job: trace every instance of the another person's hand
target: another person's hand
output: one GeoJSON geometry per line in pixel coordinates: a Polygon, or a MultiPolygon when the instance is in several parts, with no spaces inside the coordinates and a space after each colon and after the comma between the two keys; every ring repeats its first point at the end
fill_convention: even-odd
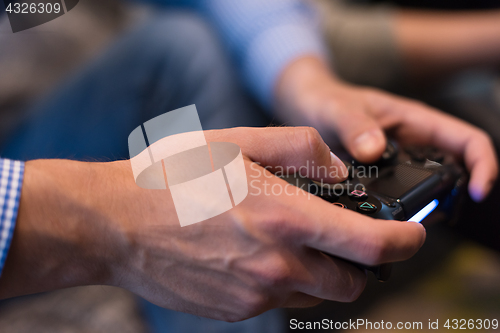
{"type": "Polygon", "coordinates": [[[350,301],[356,299],[365,286],[366,273],[345,261],[330,257],[323,253],[369,265],[402,260],[411,257],[425,241],[425,230],[420,224],[378,220],[336,206],[289,185],[261,166],[268,166],[271,171],[281,166],[324,166],[333,172],[329,180],[333,182],[341,180],[336,174],[344,172],[345,167],[330,151],[317,132],[310,128],[269,128],[261,129],[238,128],[206,132],[207,142],[221,141],[234,142],[240,146],[244,155],[250,194],[236,207],[214,218],[185,227],[180,227],[169,190],[144,190],[135,184],[129,161],[106,163],[87,163],[62,160],[40,160],[27,162],[18,220],[11,248],[0,283],[0,298],[87,284],[106,284],[125,288],[160,306],[201,316],[229,321],[243,320],[275,307],[303,307],[315,305],[323,300],[350,301]]]}
{"type": "Polygon", "coordinates": [[[380,157],[386,146],[386,132],[391,134],[402,143],[428,145],[432,145],[453,153],[463,159],[471,175],[468,192],[475,201],[481,201],[486,197],[497,177],[498,169],[496,154],[490,138],[485,132],[465,122],[416,101],[395,96],[375,89],[356,87],[340,81],[332,76],[329,69],[322,61],[314,57],[305,57],[289,65],[280,78],[275,92],[277,112],[281,119],[291,125],[308,125],[317,128],[327,143],[337,137],[354,158],[362,162],[372,162],[380,157]]]}

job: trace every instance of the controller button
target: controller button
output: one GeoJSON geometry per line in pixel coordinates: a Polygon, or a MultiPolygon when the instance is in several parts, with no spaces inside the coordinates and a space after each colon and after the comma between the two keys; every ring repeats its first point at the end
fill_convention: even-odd
{"type": "Polygon", "coordinates": [[[347,208],[344,204],[337,202],[335,203],[333,203],[333,205],[338,206],[338,207],[346,209],[347,208]]]}
{"type": "Polygon", "coordinates": [[[359,211],[363,213],[369,213],[367,214],[373,213],[377,211],[377,207],[375,204],[365,201],[363,202],[359,202],[357,207],[358,211],[359,211]]]}
{"type": "Polygon", "coordinates": [[[368,198],[368,194],[365,192],[361,190],[353,190],[350,194],[351,199],[358,201],[367,199],[368,198]]]}

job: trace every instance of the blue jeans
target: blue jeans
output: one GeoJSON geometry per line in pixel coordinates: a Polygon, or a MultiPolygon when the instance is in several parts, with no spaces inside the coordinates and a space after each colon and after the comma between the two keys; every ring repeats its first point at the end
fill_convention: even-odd
{"type": "MultiPolygon", "coordinates": [[[[196,104],[204,130],[240,126],[266,126],[269,122],[268,118],[257,108],[243,91],[219,42],[206,24],[194,15],[182,12],[165,12],[130,30],[121,37],[100,57],[84,68],[80,73],[66,81],[52,94],[32,110],[31,116],[0,149],[0,157],[25,160],[40,158],[66,158],[84,160],[112,160],[128,158],[128,136],[132,130],[147,120],[171,110],[192,104],[196,104]]],[[[232,324],[198,317],[161,308],[142,300],[143,310],[153,332],[239,332],[263,332],[276,333],[284,331],[285,320],[280,310],[274,310],[249,320],[232,324]]]]}
{"type": "Polygon", "coordinates": [[[153,117],[187,105],[196,104],[204,130],[241,126],[265,126],[270,122],[262,111],[258,109],[244,92],[231,67],[230,62],[210,27],[198,17],[187,12],[165,12],[150,19],[145,23],[127,32],[102,55],[78,74],[65,82],[52,94],[32,110],[31,116],[0,149],[0,156],[24,160],[40,158],[105,159],[117,159],[128,158],[127,137],[133,129],[153,117]]]}

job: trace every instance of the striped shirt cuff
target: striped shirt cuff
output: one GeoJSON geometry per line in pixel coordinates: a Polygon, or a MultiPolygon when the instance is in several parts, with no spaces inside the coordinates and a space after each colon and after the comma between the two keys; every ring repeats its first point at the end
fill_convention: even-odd
{"type": "Polygon", "coordinates": [[[261,34],[249,47],[243,68],[243,72],[248,81],[250,86],[264,106],[269,110],[272,108],[273,93],[278,79],[280,75],[287,66],[300,57],[313,55],[321,58],[326,59],[326,53],[319,35],[312,27],[297,24],[295,25],[292,24],[275,27],[261,34]]]}
{"type": "Polygon", "coordinates": [[[15,161],[4,159],[0,159],[0,275],[3,269],[13,235],[20,199],[22,183],[24,172],[24,163],[19,161],[15,161]]]}
{"type": "Polygon", "coordinates": [[[269,111],[273,103],[273,94],[276,83],[284,68],[298,58],[309,55],[313,55],[326,59],[327,54],[320,30],[319,16],[313,7],[301,0],[192,0],[191,2],[217,27],[243,75],[247,85],[254,94],[269,111]]]}

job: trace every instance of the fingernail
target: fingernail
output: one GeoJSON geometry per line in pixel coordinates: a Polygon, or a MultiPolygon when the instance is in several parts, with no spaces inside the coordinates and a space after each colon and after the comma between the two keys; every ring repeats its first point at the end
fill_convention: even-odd
{"type": "Polygon", "coordinates": [[[355,153],[357,158],[368,158],[373,157],[374,154],[379,153],[384,143],[384,137],[383,133],[379,130],[371,130],[373,131],[366,132],[357,137],[354,141],[354,145],[355,153]]]}
{"type": "Polygon", "coordinates": [[[478,186],[471,183],[469,186],[469,192],[470,196],[473,200],[474,201],[478,203],[481,202],[487,197],[493,186],[493,182],[488,182],[482,189],[478,186]]]}
{"type": "Polygon", "coordinates": [[[348,173],[348,171],[344,163],[332,152],[330,152],[331,158],[331,162],[332,166],[334,166],[338,168],[338,178],[344,179],[347,177],[348,173]]]}
{"type": "Polygon", "coordinates": [[[426,236],[426,230],[424,226],[422,225],[423,229],[422,238],[420,245],[420,249],[425,243],[427,234],[426,236]]]}
{"type": "Polygon", "coordinates": [[[469,194],[471,198],[473,201],[478,203],[482,201],[484,196],[481,190],[473,186],[470,186],[469,189],[469,194]]]}

